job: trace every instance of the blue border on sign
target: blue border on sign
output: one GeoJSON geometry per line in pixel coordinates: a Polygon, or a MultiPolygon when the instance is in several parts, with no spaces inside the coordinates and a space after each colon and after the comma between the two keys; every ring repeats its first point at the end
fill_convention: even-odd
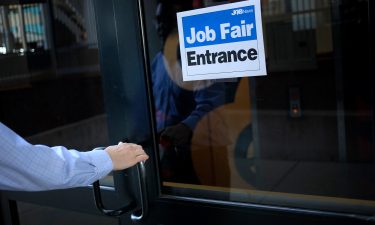
{"type": "MultiPolygon", "coordinates": [[[[197,47],[204,46],[221,44],[226,43],[230,43],[257,39],[257,34],[255,16],[255,10],[254,5],[241,7],[229,9],[221,11],[207,13],[196,15],[182,17],[182,22],[185,48],[197,47]],[[227,23],[231,24],[227,28],[230,32],[231,26],[239,26],[243,29],[244,24],[252,24],[253,27],[249,36],[244,35],[239,37],[233,38],[229,32],[222,39],[222,35],[220,31],[220,24],[225,24],[227,23]],[[186,38],[192,36],[191,28],[194,28],[196,33],[200,31],[207,31],[207,29],[214,31],[216,36],[214,40],[208,40],[200,42],[196,39],[194,43],[189,43],[186,38]]],[[[241,31],[241,35],[243,34],[241,31]]]]}

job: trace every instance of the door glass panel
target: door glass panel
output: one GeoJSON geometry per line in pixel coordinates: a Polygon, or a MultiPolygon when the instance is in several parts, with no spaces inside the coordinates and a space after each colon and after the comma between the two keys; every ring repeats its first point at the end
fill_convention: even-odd
{"type": "Polygon", "coordinates": [[[144,1],[146,16],[146,30],[150,55],[152,88],[154,97],[155,117],[159,143],[160,174],[163,194],[211,198],[234,201],[332,210],[336,211],[369,213],[375,210],[374,119],[374,89],[369,56],[368,1],[328,1],[274,0],[262,1],[262,15],[268,75],[263,77],[247,77],[231,79],[182,82],[176,19],[176,12],[228,3],[214,0],[168,1],[144,1]]]}
{"type": "MultiPolygon", "coordinates": [[[[31,143],[53,146],[62,145],[68,148],[84,151],[90,150],[96,147],[108,145],[107,121],[104,106],[102,84],[102,78],[100,72],[95,17],[91,0],[77,1],[73,0],[67,1],[54,0],[42,3],[24,4],[0,4],[0,121],[5,124],[25,138],[31,143]]],[[[111,176],[105,178],[103,184],[113,186],[113,180],[111,176]]]]}

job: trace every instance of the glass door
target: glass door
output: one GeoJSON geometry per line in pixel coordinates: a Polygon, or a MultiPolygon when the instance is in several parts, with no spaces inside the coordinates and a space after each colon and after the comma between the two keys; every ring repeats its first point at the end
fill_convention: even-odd
{"type": "MultiPolygon", "coordinates": [[[[210,224],[220,225],[256,223],[261,224],[369,224],[374,222],[375,209],[374,94],[374,33],[374,2],[369,0],[340,1],[262,0],[262,15],[268,75],[263,77],[250,77],[192,82],[182,82],[176,25],[176,12],[230,3],[234,1],[204,0],[143,0],[133,1],[111,0],[95,0],[87,11],[68,10],[72,7],[79,8],[92,1],[55,1],[41,3],[54,21],[49,29],[79,32],[79,35],[67,36],[46,32],[46,36],[33,34],[31,26],[18,36],[18,45],[9,42],[10,34],[17,30],[7,29],[1,51],[7,53],[12,46],[16,46],[10,55],[1,55],[0,60],[22,60],[27,78],[22,86],[1,88],[1,103],[23,112],[24,108],[9,97],[20,100],[20,96],[36,96],[31,105],[38,102],[54,90],[64,91],[65,86],[72,88],[61,101],[48,101],[49,116],[56,105],[65,106],[63,113],[53,117],[55,124],[71,129],[69,133],[79,131],[74,125],[82,125],[105,139],[89,137],[85,149],[115,143],[125,139],[142,145],[151,157],[145,164],[147,188],[140,193],[136,168],[111,175],[102,184],[102,198],[106,207],[113,209],[134,202],[144,215],[139,224],[210,224]],[[96,14],[94,22],[75,15],[68,23],[66,16],[79,13],[96,14]],[[101,63],[86,62],[96,55],[101,63]],[[30,50],[27,59],[21,50],[30,50]],[[43,56],[43,60],[28,61],[43,56]],[[30,93],[30,87],[40,88],[30,93]],[[90,40],[98,45],[87,45],[90,40]],[[36,43],[28,43],[36,38],[36,43]]],[[[91,187],[77,189],[37,193],[1,192],[2,216],[5,224],[130,224],[138,220],[131,216],[132,211],[116,217],[104,217],[95,207],[91,187]],[[35,211],[41,220],[35,220],[35,211]]],[[[21,15],[22,6],[1,8],[1,15],[13,14],[0,20],[0,31],[5,31],[6,21],[21,15]]],[[[2,120],[16,130],[21,129],[8,111],[9,107],[0,107],[2,120]]],[[[34,6],[27,6],[24,13],[33,22],[34,6]]],[[[9,82],[10,73],[0,78],[9,82]]],[[[33,110],[28,116],[41,114],[33,110]]],[[[66,135],[66,141],[77,140],[66,135]]],[[[60,134],[61,129],[51,129],[60,134]]]]}
{"type": "MultiPolygon", "coordinates": [[[[81,151],[87,151],[100,146],[106,146],[117,143],[125,137],[123,120],[114,121],[112,114],[116,114],[116,109],[107,111],[106,106],[111,107],[111,102],[106,102],[106,94],[103,87],[103,74],[99,64],[99,53],[96,24],[93,1],[89,0],[19,1],[0,1],[0,121],[18,133],[32,144],[42,144],[50,146],[63,146],[81,151]]],[[[0,191],[0,224],[41,225],[60,224],[79,225],[83,224],[100,225],[119,224],[120,219],[102,215],[95,206],[92,187],[42,192],[20,192],[0,191]]],[[[135,168],[119,173],[112,173],[100,181],[104,206],[113,209],[126,205],[135,205],[135,194],[139,192],[136,186],[137,176],[135,168]]]]}
{"type": "Polygon", "coordinates": [[[149,202],[149,215],[143,220],[143,224],[241,224],[255,221],[259,224],[289,224],[328,223],[359,224],[371,221],[375,212],[374,133],[374,95],[373,42],[373,3],[369,1],[329,1],[277,0],[262,1],[262,15],[268,75],[263,77],[250,77],[192,82],[182,82],[176,22],[176,12],[230,3],[226,1],[191,0],[115,1],[96,1],[95,7],[98,18],[99,43],[109,109],[119,112],[111,119],[124,118],[124,133],[133,142],[142,143],[151,158],[146,164],[149,202]]]}

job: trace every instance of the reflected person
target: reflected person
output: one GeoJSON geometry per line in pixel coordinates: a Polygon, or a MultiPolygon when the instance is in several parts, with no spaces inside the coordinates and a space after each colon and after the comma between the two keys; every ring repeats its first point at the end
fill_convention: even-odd
{"type": "Polygon", "coordinates": [[[199,181],[194,171],[193,164],[191,157],[191,139],[195,127],[201,118],[216,107],[224,103],[225,97],[224,84],[212,81],[194,81],[184,82],[182,79],[180,56],[178,38],[176,12],[193,9],[193,1],[177,0],[178,1],[166,0],[160,0],[157,5],[156,16],[156,22],[158,34],[162,42],[162,48],[153,59],[152,66],[152,74],[153,92],[155,105],[157,130],[160,137],[162,177],[164,181],[169,181],[198,184],[199,181]]]}

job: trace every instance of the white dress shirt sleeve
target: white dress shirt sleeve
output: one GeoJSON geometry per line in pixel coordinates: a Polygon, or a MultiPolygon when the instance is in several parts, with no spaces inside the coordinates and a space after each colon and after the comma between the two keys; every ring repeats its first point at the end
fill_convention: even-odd
{"type": "Polygon", "coordinates": [[[113,168],[112,162],[107,152],[100,150],[95,150],[87,152],[81,152],[74,150],[69,150],[62,146],[50,147],[42,145],[32,145],[1,123],[0,124],[0,190],[40,191],[45,190],[69,188],[86,186],[107,175],[113,168]]]}

